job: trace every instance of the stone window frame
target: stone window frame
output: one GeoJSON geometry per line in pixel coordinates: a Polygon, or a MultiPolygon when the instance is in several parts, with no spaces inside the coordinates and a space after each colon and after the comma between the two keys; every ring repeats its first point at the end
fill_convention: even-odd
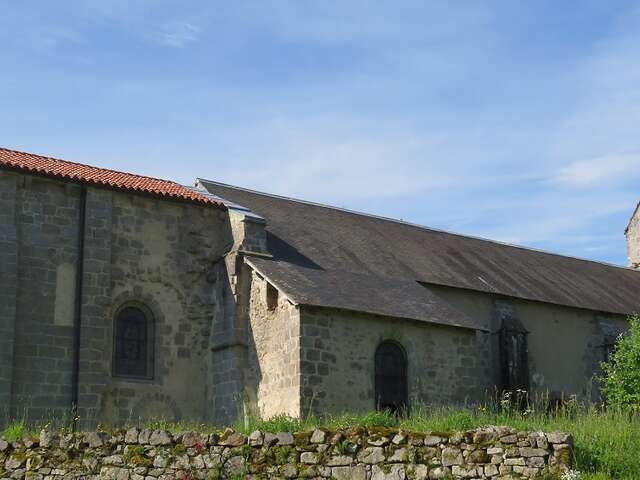
{"type": "Polygon", "coordinates": [[[118,307],[114,311],[112,317],[112,334],[111,357],[111,376],[116,379],[128,381],[144,381],[151,382],[157,379],[157,364],[156,359],[158,324],[158,318],[154,310],[146,301],[137,300],[127,300],[119,303],[118,307]],[[143,375],[120,373],[116,371],[117,365],[116,353],[117,345],[117,336],[118,332],[117,327],[119,314],[126,308],[135,308],[141,310],[145,316],[147,321],[147,352],[146,356],[147,370],[147,374],[143,375]]]}
{"type": "Polygon", "coordinates": [[[374,366],[373,371],[374,397],[374,407],[377,411],[379,408],[378,402],[379,392],[377,369],[377,356],[380,349],[383,345],[388,344],[397,347],[402,356],[402,358],[404,369],[404,390],[403,394],[404,406],[404,412],[400,411],[393,413],[398,414],[408,413],[410,408],[409,395],[409,358],[407,350],[401,342],[392,338],[382,338],[375,347],[373,362],[374,366]]]}

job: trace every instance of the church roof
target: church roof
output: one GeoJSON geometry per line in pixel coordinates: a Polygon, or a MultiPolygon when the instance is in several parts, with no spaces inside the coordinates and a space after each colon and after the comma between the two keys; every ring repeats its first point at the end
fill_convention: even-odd
{"type": "Polygon", "coordinates": [[[238,188],[205,180],[198,180],[200,186],[218,196],[244,206],[266,219],[268,246],[274,259],[250,259],[264,274],[276,276],[301,298],[312,297],[316,302],[331,306],[341,298],[363,305],[373,305],[381,314],[395,316],[393,312],[420,310],[423,297],[431,299],[432,293],[427,290],[429,285],[440,285],[596,311],[623,314],[640,313],[640,272],[631,269],[433,229],[408,223],[238,188]]]}
{"type": "Polygon", "coordinates": [[[22,152],[0,147],[0,168],[4,168],[82,183],[96,185],[114,189],[148,194],[197,203],[212,205],[223,208],[223,203],[172,181],[165,180],[139,175],[111,170],[34,154],[22,152]]]}

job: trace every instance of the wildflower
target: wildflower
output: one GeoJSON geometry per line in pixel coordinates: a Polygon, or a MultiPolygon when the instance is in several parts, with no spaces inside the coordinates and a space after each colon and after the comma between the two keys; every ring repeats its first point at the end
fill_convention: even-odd
{"type": "Polygon", "coordinates": [[[577,470],[570,470],[562,474],[561,480],[578,480],[582,479],[581,472],[577,470]]]}

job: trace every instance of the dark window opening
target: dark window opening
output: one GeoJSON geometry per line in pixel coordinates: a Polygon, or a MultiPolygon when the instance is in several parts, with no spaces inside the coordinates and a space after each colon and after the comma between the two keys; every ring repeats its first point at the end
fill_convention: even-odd
{"type": "Polygon", "coordinates": [[[508,392],[529,392],[529,387],[528,340],[527,333],[518,320],[506,318],[500,331],[500,350],[502,377],[502,390],[508,392]]]}
{"type": "Polygon", "coordinates": [[[113,370],[114,376],[119,376],[133,378],[149,379],[153,378],[154,349],[154,341],[153,320],[148,312],[141,308],[132,306],[128,306],[121,309],[116,316],[114,342],[114,366],[113,370]]]}
{"type": "Polygon", "coordinates": [[[385,341],[378,346],[375,355],[375,392],[376,408],[379,410],[388,410],[396,414],[400,414],[406,412],[408,405],[407,358],[404,351],[398,344],[389,341],[385,341]]]}
{"type": "Polygon", "coordinates": [[[274,286],[269,283],[267,283],[266,295],[267,299],[267,306],[268,310],[276,310],[278,303],[278,290],[274,286]]]}
{"type": "Polygon", "coordinates": [[[603,357],[602,361],[607,363],[611,361],[613,354],[615,350],[617,341],[616,337],[607,336],[603,344],[603,357]]]}

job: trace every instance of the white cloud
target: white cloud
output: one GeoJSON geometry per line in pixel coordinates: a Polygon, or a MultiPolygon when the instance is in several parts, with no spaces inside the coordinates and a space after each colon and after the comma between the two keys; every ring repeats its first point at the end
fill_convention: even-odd
{"type": "Polygon", "coordinates": [[[158,34],[157,38],[160,44],[170,47],[180,48],[197,41],[201,32],[201,29],[195,25],[186,22],[171,25],[164,28],[163,31],[158,34]]]}
{"type": "Polygon", "coordinates": [[[380,135],[376,137],[355,134],[343,135],[336,131],[306,133],[304,128],[281,124],[276,127],[263,126],[263,132],[267,133],[270,144],[262,145],[260,141],[254,142],[244,150],[236,153],[242,157],[250,159],[250,166],[235,162],[216,176],[230,183],[294,197],[331,203],[341,206],[369,198],[405,198],[450,185],[456,181],[446,170],[438,167],[438,159],[435,153],[440,142],[437,138],[414,138],[410,136],[380,135]]]}
{"type": "Polygon", "coordinates": [[[627,177],[631,175],[636,176],[640,173],[640,154],[629,154],[625,155],[610,155],[584,160],[574,162],[562,168],[553,179],[554,183],[571,187],[587,187],[604,182],[615,180],[627,177]]]}

